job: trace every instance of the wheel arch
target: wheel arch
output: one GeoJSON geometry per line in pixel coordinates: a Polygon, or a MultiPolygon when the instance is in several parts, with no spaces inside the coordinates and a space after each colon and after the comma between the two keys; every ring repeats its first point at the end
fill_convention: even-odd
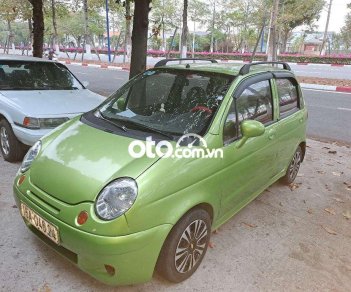
{"type": "Polygon", "coordinates": [[[306,150],[306,141],[304,141],[300,143],[299,146],[301,147],[302,153],[302,158],[301,163],[303,161],[305,156],[306,150]]]}

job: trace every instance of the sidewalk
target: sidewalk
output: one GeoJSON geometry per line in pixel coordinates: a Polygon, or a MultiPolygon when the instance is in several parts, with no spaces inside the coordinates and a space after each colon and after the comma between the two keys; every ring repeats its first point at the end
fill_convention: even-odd
{"type": "MultiPolygon", "coordinates": [[[[188,280],[179,284],[171,284],[155,276],[151,282],[142,285],[118,288],[118,291],[237,291],[349,291],[351,286],[351,147],[309,140],[306,157],[295,183],[289,187],[276,183],[268,189],[212,235],[210,248],[199,270],[188,280]]],[[[22,291],[25,286],[26,290],[39,291],[116,291],[115,289],[101,284],[88,276],[66,260],[47,247],[27,230],[20,217],[18,210],[14,208],[14,200],[12,196],[12,182],[19,165],[6,163],[0,158],[0,259],[0,291],[22,291]]]]}

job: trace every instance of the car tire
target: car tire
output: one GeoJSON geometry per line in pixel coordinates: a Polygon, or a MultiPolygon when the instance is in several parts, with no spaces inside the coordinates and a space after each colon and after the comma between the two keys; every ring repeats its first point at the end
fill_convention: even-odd
{"type": "Polygon", "coordinates": [[[298,146],[297,150],[296,150],[292,159],[287,169],[287,171],[284,177],[281,179],[282,183],[288,185],[292,183],[295,179],[299,170],[303,157],[303,155],[302,150],[300,146],[298,146]]]}
{"type": "Polygon", "coordinates": [[[160,253],[156,267],[157,272],[164,278],[169,281],[177,283],[185,280],[191,276],[197,269],[201,263],[207,251],[211,233],[211,219],[208,213],[202,209],[193,209],[183,216],[172,229],[165,242],[160,253]]]}
{"type": "Polygon", "coordinates": [[[16,138],[10,125],[6,120],[2,119],[0,122],[0,147],[1,153],[4,159],[9,162],[14,162],[22,160],[24,156],[25,152],[25,148],[23,144],[16,138]]]}

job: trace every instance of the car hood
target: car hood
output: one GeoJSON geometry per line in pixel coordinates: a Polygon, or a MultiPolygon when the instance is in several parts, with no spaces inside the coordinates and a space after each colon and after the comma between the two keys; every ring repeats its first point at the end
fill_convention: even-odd
{"type": "Polygon", "coordinates": [[[94,108],[104,101],[105,97],[94,93],[87,89],[83,89],[79,90],[27,90],[5,91],[0,91],[0,94],[7,98],[9,103],[25,114],[30,117],[43,117],[62,116],[82,113],[90,110],[94,108]]]}
{"type": "Polygon", "coordinates": [[[65,124],[51,134],[43,139],[43,146],[41,152],[34,162],[30,170],[30,179],[33,184],[48,194],[60,200],[69,204],[76,204],[85,201],[94,201],[104,186],[115,179],[121,177],[130,177],[135,179],[154,163],[159,159],[143,157],[136,159],[130,156],[128,152],[128,146],[134,139],[102,131],[82,123],[75,119],[65,124]]]}

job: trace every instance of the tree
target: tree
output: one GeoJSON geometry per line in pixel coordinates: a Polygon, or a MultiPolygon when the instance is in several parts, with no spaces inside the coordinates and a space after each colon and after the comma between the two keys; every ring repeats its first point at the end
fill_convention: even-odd
{"type": "Polygon", "coordinates": [[[43,54],[43,50],[44,30],[44,25],[43,4],[43,0],[28,0],[31,4],[32,5],[33,17],[33,56],[36,57],[42,58],[43,54]]]}
{"type": "Polygon", "coordinates": [[[188,0],[183,0],[183,9],[182,22],[182,26],[181,45],[181,50],[180,55],[182,58],[186,58],[187,54],[187,47],[188,31],[187,12],[188,14],[187,8],[188,10],[188,0]]]}
{"type": "Polygon", "coordinates": [[[199,0],[191,0],[189,4],[188,10],[190,15],[190,18],[193,23],[193,34],[192,49],[193,59],[194,57],[195,52],[196,34],[196,27],[197,23],[199,23],[204,19],[205,15],[210,13],[208,6],[203,4],[204,3],[199,0]]]}
{"type": "Polygon", "coordinates": [[[329,4],[327,17],[325,29],[324,33],[323,38],[320,54],[321,55],[323,54],[326,41],[328,32],[329,24],[330,17],[332,4],[333,0],[330,0],[329,4]]]}
{"type": "Polygon", "coordinates": [[[20,2],[17,0],[2,0],[1,8],[0,13],[0,17],[2,18],[6,21],[7,25],[8,34],[6,39],[6,43],[4,51],[5,53],[9,53],[9,47],[13,44],[14,36],[12,29],[12,22],[16,20],[16,19],[19,15],[20,9],[20,2]]]}
{"type": "Polygon", "coordinates": [[[149,19],[148,19],[150,7],[151,0],[136,0],[135,3],[133,23],[132,40],[132,52],[131,56],[130,77],[131,78],[142,72],[146,69],[146,55],[147,49],[148,29],[149,19]]]}
{"type": "MultiPolygon", "coordinates": [[[[349,49],[351,46],[351,12],[348,12],[345,18],[345,23],[343,27],[341,28],[340,33],[342,41],[346,49],[349,49]]],[[[351,3],[347,5],[350,10],[351,7],[351,3]]]]}
{"type": "Polygon", "coordinates": [[[179,7],[179,1],[175,0],[152,0],[153,8],[149,19],[152,24],[152,28],[158,32],[157,37],[160,32],[162,35],[162,50],[165,51],[167,50],[166,45],[166,32],[173,32],[175,28],[179,26],[178,21],[180,16],[178,11],[181,11],[179,7]]]}
{"type": "Polygon", "coordinates": [[[290,35],[293,30],[297,27],[303,25],[312,26],[315,21],[319,19],[322,10],[325,4],[325,0],[308,0],[310,1],[302,0],[283,0],[281,3],[281,12],[278,19],[278,25],[281,29],[282,35],[282,39],[281,52],[285,52],[287,43],[290,35]]]}
{"type": "Polygon", "coordinates": [[[51,4],[52,18],[53,31],[52,42],[52,47],[56,49],[58,33],[57,30],[56,10],[56,5],[55,0],[51,0],[51,4]]]}

